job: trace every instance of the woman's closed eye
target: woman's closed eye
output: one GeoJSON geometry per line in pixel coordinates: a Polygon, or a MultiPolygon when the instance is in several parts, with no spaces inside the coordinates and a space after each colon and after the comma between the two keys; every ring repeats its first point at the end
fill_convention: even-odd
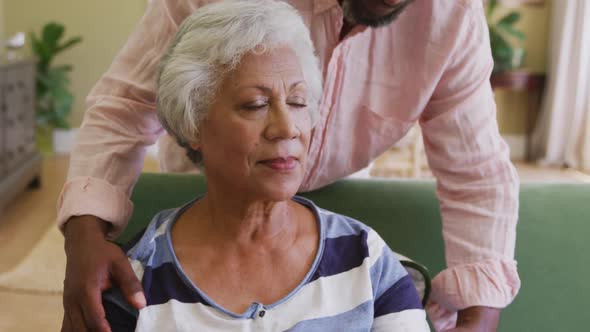
{"type": "Polygon", "coordinates": [[[246,110],[253,111],[261,110],[267,107],[269,105],[266,103],[255,103],[251,104],[247,104],[242,107],[246,110]]]}
{"type": "MultiPolygon", "coordinates": [[[[243,106],[244,109],[250,111],[255,111],[264,109],[268,107],[268,103],[264,102],[266,103],[257,103],[247,104],[243,106]]],[[[293,107],[298,108],[303,108],[307,107],[307,104],[303,101],[288,101],[287,104],[293,107]]]]}
{"type": "Polygon", "coordinates": [[[307,105],[306,101],[302,98],[292,98],[294,99],[287,100],[287,104],[294,107],[299,108],[303,108],[307,107],[307,105]]]}
{"type": "Polygon", "coordinates": [[[289,105],[297,108],[303,108],[307,107],[307,104],[303,103],[296,103],[292,102],[290,103],[289,104],[289,105]]]}

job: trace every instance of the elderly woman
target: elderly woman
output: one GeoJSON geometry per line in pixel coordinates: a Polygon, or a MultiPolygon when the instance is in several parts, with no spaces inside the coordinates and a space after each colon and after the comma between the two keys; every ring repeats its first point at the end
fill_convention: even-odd
{"type": "Polygon", "coordinates": [[[268,1],[219,2],[202,8],[184,22],[162,63],[159,81],[159,117],[166,129],[187,149],[189,157],[203,169],[208,185],[207,193],[178,208],[160,212],[127,253],[144,288],[147,306],[139,312],[134,311],[116,290],[103,295],[106,314],[113,330],[168,331],[429,331],[421,304],[411,279],[382,239],[370,228],[356,220],[320,209],[308,200],[295,196],[304,176],[311,131],[316,117],[321,88],[321,77],[307,29],[295,10],[285,3],[268,1]]]}

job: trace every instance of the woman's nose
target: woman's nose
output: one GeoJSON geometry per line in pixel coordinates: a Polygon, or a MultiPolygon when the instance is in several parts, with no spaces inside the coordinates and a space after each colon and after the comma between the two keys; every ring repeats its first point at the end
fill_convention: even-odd
{"type": "Polygon", "coordinates": [[[287,139],[292,139],[298,137],[300,133],[295,120],[286,104],[281,104],[271,108],[270,112],[268,112],[267,125],[265,132],[266,138],[270,140],[287,139]]]}

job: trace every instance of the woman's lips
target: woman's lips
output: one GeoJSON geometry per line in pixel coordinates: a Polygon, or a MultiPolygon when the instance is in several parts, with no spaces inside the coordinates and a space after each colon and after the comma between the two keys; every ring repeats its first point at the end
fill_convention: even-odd
{"type": "Polygon", "coordinates": [[[259,162],[270,168],[275,170],[282,171],[288,171],[293,169],[297,166],[298,159],[294,157],[288,157],[284,158],[280,157],[281,158],[276,158],[264,160],[263,160],[259,162]]]}

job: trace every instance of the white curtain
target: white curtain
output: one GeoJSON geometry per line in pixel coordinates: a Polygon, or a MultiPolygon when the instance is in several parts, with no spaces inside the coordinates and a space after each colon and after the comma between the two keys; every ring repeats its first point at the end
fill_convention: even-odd
{"type": "Polygon", "coordinates": [[[553,0],[549,58],[548,79],[542,110],[532,138],[533,150],[533,155],[543,164],[574,167],[583,170],[590,171],[590,0],[553,0]]]}

